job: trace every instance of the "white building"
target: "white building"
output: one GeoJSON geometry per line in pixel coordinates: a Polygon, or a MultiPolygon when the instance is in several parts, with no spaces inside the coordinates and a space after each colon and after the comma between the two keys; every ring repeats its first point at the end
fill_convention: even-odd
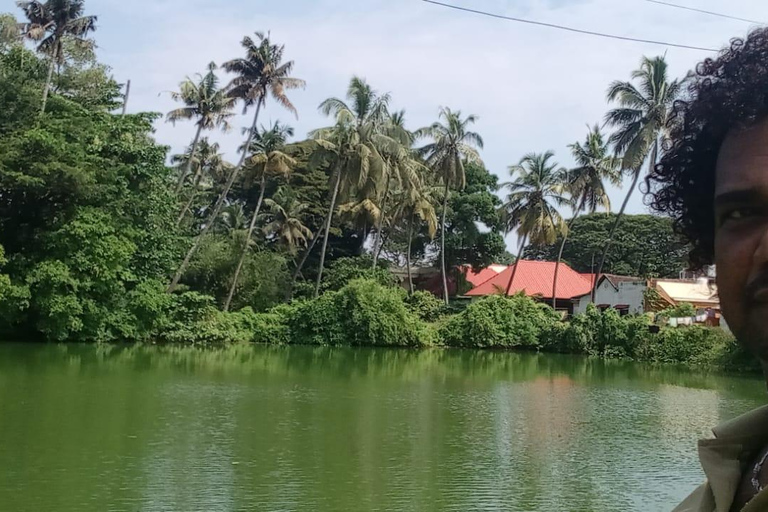
{"type": "MultiPolygon", "coordinates": [[[[644,293],[647,287],[647,281],[643,278],[603,274],[598,283],[595,296],[595,305],[600,308],[612,307],[618,310],[623,314],[642,314],[644,310],[644,293]]],[[[587,305],[591,303],[591,293],[574,299],[574,314],[586,312],[587,305]]]]}

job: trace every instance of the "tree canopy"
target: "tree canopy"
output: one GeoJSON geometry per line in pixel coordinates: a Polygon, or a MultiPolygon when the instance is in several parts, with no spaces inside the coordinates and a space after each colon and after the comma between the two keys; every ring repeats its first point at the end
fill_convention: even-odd
{"type": "MultiPolygon", "coordinates": [[[[680,270],[686,268],[686,259],[688,248],[673,231],[670,219],[652,215],[626,215],[616,232],[614,246],[605,262],[604,273],[645,277],[678,277],[680,270]]],[[[572,225],[563,254],[563,260],[578,272],[592,272],[596,267],[606,239],[615,219],[616,214],[597,213],[578,217],[572,225]]],[[[524,258],[553,261],[557,256],[560,240],[553,244],[537,247],[529,247],[524,254],[524,258]]]]}

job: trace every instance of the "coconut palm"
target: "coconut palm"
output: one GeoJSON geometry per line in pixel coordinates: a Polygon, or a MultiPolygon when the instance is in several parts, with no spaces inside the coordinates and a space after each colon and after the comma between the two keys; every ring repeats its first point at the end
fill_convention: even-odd
{"type": "MultiPolygon", "coordinates": [[[[208,72],[204,75],[197,74],[197,80],[194,81],[188,77],[181,83],[177,92],[171,92],[172,98],[176,101],[181,101],[185,106],[167,113],[166,119],[175,125],[176,121],[195,119],[197,128],[191,146],[190,154],[194,156],[203,130],[212,130],[218,127],[225,131],[230,129],[229,118],[234,115],[232,111],[235,103],[235,98],[228,95],[226,90],[219,87],[219,80],[215,73],[217,66],[212,61],[208,66],[208,72]]],[[[179,193],[187,176],[191,173],[194,157],[187,160],[187,165],[180,175],[174,192],[179,193]]]]}
{"type": "Polygon", "coordinates": [[[386,163],[382,155],[385,148],[391,149],[396,143],[382,131],[387,118],[388,94],[379,95],[363,80],[357,77],[352,77],[347,94],[348,103],[338,98],[329,98],[321,103],[319,110],[326,115],[332,115],[336,122],[334,126],[317,130],[310,134],[318,145],[316,157],[325,156],[332,162],[332,176],[331,199],[323,231],[323,241],[319,268],[315,289],[315,296],[319,295],[330,229],[339,196],[350,198],[357,198],[357,202],[374,197],[386,175],[386,163]]]}
{"type": "Polygon", "coordinates": [[[84,16],[84,0],[49,0],[45,2],[33,0],[31,1],[17,1],[17,5],[24,11],[28,21],[22,24],[22,33],[28,38],[36,42],[38,51],[48,56],[49,60],[48,72],[42,95],[41,114],[45,112],[47,101],[50,91],[55,64],[62,62],[64,58],[63,45],[66,38],[74,44],[83,47],[89,47],[93,44],[85,38],[89,33],[95,31],[97,16],[84,16]]]}
{"type": "Polygon", "coordinates": [[[221,215],[217,219],[215,226],[214,231],[222,234],[226,234],[234,237],[235,233],[243,231],[246,229],[246,216],[245,211],[242,205],[237,203],[228,205],[222,209],[221,215]]]}
{"type": "Polygon", "coordinates": [[[610,153],[609,146],[597,125],[590,129],[583,144],[577,142],[568,146],[578,167],[568,171],[566,175],[565,190],[570,197],[570,202],[573,207],[573,215],[568,223],[560,245],[554,272],[552,296],[553,300],[553,308],[556,308],[557,289],[559,269],[565,245],[572,225],[579,215],[585,211],[593,213],[600,207],[610,212],[610,201],[605,187],[606,182],[619,187],[621,182],[620,160],[610,153]]]}
{"type": "Polygon", "coordinates": [[[181,224],[192,206],[205,182],[210,182],[209,186],[221,180],[221,175],[229,173],[233,166],[229,162],[225,161],[223,156],[220,152],[220,145],[216,143],[210,143],[206,137],[201,137],[196,153],[192,157],[192,147],[188,148],[184,154],[172,156],[171,162],[180,164],[183,174],[188,165],[195,171],[191,181],[191,190],[187,201],[182,208],[177,219],[177,226],[181,224]]]}
{"type": "Polygon", "coordinates": [[[385,133],[394,142],[386,146],[382,153],[386,166],[384,179],[385,185],[380,202],[380,214],[375,227],[375,237],[373,247],[373,259],[372,268],[376,267],[383,247],[382,236],[384,223],[388,217],[388,208],[393,183],[401,188],[413,186],[419,179],[419,175],[426,170],[417,154],[412,148],[416,135],[405,128],[405,112],[401,110],[390,115],[385,127],[385,133]]]}
{"type": "Polygon", "coordinates": [[[256,129],[260,111],[269,95],[282,106],[295,114],[296,110],[286,94],[286,90],[304,87],[305,81],[290,76],[294,63],[290,61],[283,63],[284,46],[271,43],[269,36],[256,32],[259,44],[249,37],[245,37],[241,43],[246,51],[246,57],[226,62],[221,66],[228,72],[237,74],[227,88],[231,97],[244,101],[244,114],[252,106],[256,105],[254,117],[250,129],[246,131],[246,139],[240,160],[230,174],[213,207],[208,220],[196,238],[174,276],[168,288],[169,293],[174,290],[199,247],[202,240],[214,222],[225,202],[233,184],[246,161],[256,129]]]}
{"type": "MultiPolygon", "coordinates": [[[[616,154],[622,155],[622,167],[630,172],[632,181],[603,249],[597,270],[597,277],[601,275],[607,254],[630,198],[636,187],[642,171],[643,164],[647,159],[652,170],[659,158],[660,149],[668,138],[674,122],[672,115],[673,104],[680,96],[683,83],[677,80],[669,81],[667,64],[663,55],[653,58],[643,57],[640,67],[632,73],[632,79],[638,83],[616,81],[610,85],[607,95],[608,100],[617,103],[619,107],[609,111],[605,117],[606,125],[617,128],[608,141],[614,146],[616,154]]],[[[595,286],[591,294],[594,301],[595,286]]]]}
{"type": "Polygon", "coordinates": [[[411,264],[412,252],[412,244],[415,232],[426,226],[429,237],[433,240],[436,234],[438,221],[436,217],[434,188],[427,185],[422,178],[410,183],[408,187],[403,188],[395,197],[396,206],[393,223],[398,220],[405,220],[407,237],[406,260],[406,267],[410,294],[414,293],[411,264]]]}
{"type": "MultiPolygon", "coordinates": [[[[269,130],[262,128],[253,139],[250,151],[253,155],[246,167],[249,172],[248,181],[252,182],[258,180],[259,184],[259,196],[250,221],[246,237],[247,240],[251,240],[263,202],[268,178],[272,176],[280,176],[287,177],[297,164],[295,160],[283,152],[287,139],[295,133],[291,127],[275,122],[269,130]]],[[[228,295],[224,305],[224,311],[228,311],[235,293],[243,266],[249,250],[249,244],[245,244],[236,267],[228,295]]]]}
{"type": "Polygon", "coordinates": [[[501,185],[510,191],[502,207],[502,214],[505,220],[507,234],[515,229],[520,240],[520,250],[507,286],[506,295],[510,294],[518,267],[527,242],[537,245],[552,244],[559,236],[564,234],[566,228],[562,218],[556,208],[569,203],[563,192],[567,172],[556,163],[551,161],[554,156],[554,152],[548,151],[541,154],[531,153],[524,156],[518,164],[509,168],[510,174],[515,180],[501,185]]]}
{"type": "Polygon", "coordinates": [[[271,199],[265,199],[265,205],[268,209],[270,221],[264,228],[264,233],[277,240],[278,244],[284,248],[288,254],[295,257],[299,246],[306,247],[313,234],[311,230],[303,224],[302,217],[309,204],[299,202],[289,189],[280,188],[271,199]]]}
{"type": "Polygon", "coordinates": [[[477,121],[477,116],[471,115],[463,118],[460,111],[453,111],[449,108],[441,107],[439,117],[443,122],[438,121],[428,127],[416,131],[416,138],[428,138],[433,141],[419,150],[426,159],[427,164],[442,182],[443,186],[443,195],[441,219],[441,271],[445,304],[449,303],[445,253],[445,241],[446,219],[449,196],[452,188],[461,190],[465,187],[466,179],[464,168],[464,161],[482,164],[477,149],[483,149],[483,141],[479,134],[468,130],[469,126],[477,121]]]}

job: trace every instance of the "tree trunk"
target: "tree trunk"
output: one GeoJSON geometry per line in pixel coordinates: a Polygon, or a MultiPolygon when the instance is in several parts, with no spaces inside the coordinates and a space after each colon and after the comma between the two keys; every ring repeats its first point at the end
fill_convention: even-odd
{"type": "Polygon", "coordinates": [[[195,176],[193,180],[193,189],[188,200],[182,209],[177,219],[176,226],[180,226],[184,218],[191,207],[198,192],[200,180],[202,179],[203,166],[201,165],[197,169],[195,176]]]}
{"type": "MultiPolygon", "coordinates": [[[[595,283],[592,289],[591,300],[594,304],[597,284],[601,276],[607,254],[613,241],[614,236],[617,229],[620,224],[623,215],[630,198],[636,187],[639,179],[642,167],[638,167],[633,178],[632,184],[623,202],[620,210],[609,234],[609,236],[603,249],[595,277],[595,283]]],[[[649,166],[651,171],[655,165],[658,154],[658,140],[656,140],[652,148],[649,166]]]]}
{"type": "Polygon", "coordinates": [[[337,176],[335,182],[330,205],[326,221],[326,225],[324,231],[324,236],[320,262],[314,295],[316,299],[319,295],[320,288],[323,272],[328,240],[336,201],[338,195],[341,178],[341,166],[339,166],[336,171],[337,176]]]}
{"type": "Polygon", "coordinates": [[[255,210],[254,210],[247,234],[245,243],[239,260],[234,274],[233,279],[223,310],[228,311],[235,293],[244,262],[247,256],[251,239],[257,220],[258,215],[261,208],[265,193],[266,181],[266,173],[263,171],[260,186],[260,193],[255,210]]]}
{"type": "Polygon", "coordinates": [[[382,207],[380,213],[380,217],[377,223],[376,232],[373,249],[373,263],[372,268],[375,269],[384,243],[380,244],[381,240],[381,233],[383,224],[391,181],[391,174],[387,180],[384,195],[382,202],[382,207]]]}
{"type": "Polygon", "coordinates": [[[174,276],[167,289],[169,293],[174,291],[187,268],[192,258],[200,246],[202,240],[211,228],[218,215],[239,172],[243,166],[248,153],[248,150],[253,139],[260,110],[263,103],[263,99],[258,102],[251,129],[248,133],[244,150],[238,165],[234,168],[225,184],[224,188],[217,199],[212,212],[202,230],[195,239],[192,246],[189,250],[174,276]]]}
{"type": "Polygon", "coordinates": [[[574,215],[567,225],[567,229],[560,246],[553,277],[553,290],[552,292],[553,304],[552,308],[556,310],[556,304],[557,298],[556,294],[557,288],[557,280],[559,272],[559,266],[560,266],[565,245],[572,226],[580,213],[584,209],[585,198],[583,198],[579,207],[574,213],[574,215]]]}
{"type": "Polygon", "coordinates": [[[52,79],[55,66],[56,59],[58,58],[58,44],[54,43],[54,49],[51,55],[47,76],[43,92],[41,108],[40,116],[44,114],[46,109],[47,101],[51,87],[52,83],[52,79]]]}
{"type": "Polygon", "coordinates": [[[413,295],[414,293],[414,288],[412,276],[411,265],[411,252],[412,248],[413,228],[413,214],[409,215],[408,228],[408,240],[406,257],[407,277],[408,277],[409,289],[410,294],[413,295]]]}
{"type": "Polygon", "coordinates": [[[449,297],[447,279],[446,268],[445,245],[446,220],[448,199],[449,193],[449,186],[446,178],[444,192],[443,207],[441,225],[441,271],[443,286],[443,293],[445,304],[449,306],[449,297]]]}
{"type": "Polygon", "coordinates": [[[182,173],[179,178],[176,186],[174,192],[175,194],[179,194],[183,186],[185,178],[190,174],[194,157],[198,146],[202,130],[203,129],[202,124],[198,124],[198,127],[192,143],[191,150],[188,160],[182,173]]]}
{"type": "Polygon", "coordinates": [[[505,294],[507,296],[509,296],[511,291],[518,268],[519,264],[522,260],[523,252],[526,246],[527,236],[528,235],[524,235],[521,242],[521,246],[510,277],[505,294]]]}
{"type": "Polygon", "coordinates": [[[293,290],[295,282],[298,277],[310,254],[320,237],[320,230],[314,235],[310,244],[298,265],[295,270],[290,283],[286,297],[289,301],[293,296],[293,290]]]}

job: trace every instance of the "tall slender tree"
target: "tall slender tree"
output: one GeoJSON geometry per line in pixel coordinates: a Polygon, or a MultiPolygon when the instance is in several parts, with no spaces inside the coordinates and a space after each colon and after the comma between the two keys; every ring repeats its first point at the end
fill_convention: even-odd
{"type": "Polygon", "coordinates": [[[680,97],[683,83],[677,80],[669,80],[667,63],[663,55],[653,58],[643,57],[640,68],[632,73],[632,80],[638,83],[617,81],[610,85],[607,95],[608,101],[617,103],[618,107],[609,111],[605,118],[605,124],[616,129],[609,140],[618,155],[622,155],[622,167],[630,173],[632,181],[603,249],[597,269],[597,273],[592,292],[593,302],[596,287],[615,234],[631,196],[637,186],[642,170],[643,164],[647,159],[650,170],[656,165],[663,142],[668,139],[674,120],[671,114],[674,102],[680,97]]]}
{"type": "Polygon", "coordinates": [[[86,38],[89,33],[95,31],[97,16],[84,16],[84,0],[49,0],[45,2],[33,0],[29,1],[17,1],[17,5],[24,11],[28,21],[22,25],[22,33],[28,38],[37,42],[37,50],[49,57],[48,72],[42,95],[41,114],[45,113],[48,97],[50,92],[55,66],[64,60],[64,54],[63,47],[65,39],[70,39],[76,46],[89,46],[93,44],[86,38]]]}
{"type": "Polygon", "coordinates": [[[527,242],[539,245],[554,243],[558,236],[564,234],[566,226],[556,207],[568,204],[568,200],[564,193],[567,172],[556,163],[551,161],[554,156],[554,152],[548,151],[541,154],[531,153],[524,156],[517,165],[510,167],[509,171],[514,180],[502,185],[509,193],[502,207],[502,212],[508,232],[516,230],[520,240],[520,249],[506,289],[506,295],[510,294],[523,252],[527,242]]]}
{"type": "Polygon", "coordinates": [[[573,216],[567,224],[559,249],[554,272],[552,293],[553,301],[553,308],[557,307],[557,290],[559,270],[565,245],[573,223],[582,212],[594,213],[599,207],[609,211],[611,206],[609,197],[606,190],[606,182],[618,187],[621,183],[620,160],[611,153],[608,144],[597,125],[589,130],[584,144],[577,142],[569,146],[577,166],[566,173],[565,191],[570,197],[570,201],[573,208],[573,216]]]}
{"type": "MultiPolygon", "coordinates": [[[[250,151],[253,155],[246,168],[249,172],[249,181],[259,181],[259,196],[251,218],[247,233],[246,240],[251,241],[264,199],[267,181],[270,176],[288,176],[297,164],[295,160],[283,152],[287,139],[295,133],[291,127],[275,122],[269,130],[263,128],[254,138],[250,151]]],[[[237,288],[242,268],[251,245],[246,243],[243,247],[238,263],[235,270],[229,292],[224,305],[224,311],[228,311],[230,307],[237,288]]]]}
{"type": "Polygon", "coordinates": [[[168,288],[169,293],[175,289],[206,234],[214,223],[233,185],[249,154],[248,150],[255,135],[259,114],[269,96],[285,108],[296,114],[296,109],[286,95],[286,90],[305,87],[305,81],[290,76],[294,65],[293,61],[283,62],[284,45],[271,44],[269,36],[256,32],[258,43],[246,36],[241,43],[246,52],[246,57],[226,62],[222,66],[226,71],[237,74],[227,88],[231,97],[244,101],[244,113],[255,104],[255,113],[250,129],[246,131],[246,139],[240,160],[230,174],[210,213],[209,218],[196,238],[176,272],[168,288]]]}
{"type": "Polygon", "coordinates": [[[409,183],[407,187],[402,188],[395,197],[396,206],[393,223],[404,220],[406,227],[406,268],[410,294],[414,294],[414,289],[412,273],[412,245],[415,234],[426,226],[427,232],[431,240],[435,237],[438,223],[435,206],[434,188],[429,185],[423,177],[409,183]]]}
{"type": "Polygon", "coordinates": [[[426,170],[416,152],[412,148],[416,136],[405,128],[405,112],[402,110],[391,114],[385,126],[385,133],[392,139],[393,143],[384,148],[383,155],[386,166],[385,187],[378,201],[380,205],[380,213],[375,228],[375,236],[373,246],[373,257],[372,268],[376,268],[383,247],[382,236],[383,229],[389,213],[388,207],[391,193],[393,192],[393,182],[400,188],[414,186],[419,179],[420,174],[426,170]]]}
{"type": "Polygon", "coordinates": [[[330,204],[322,235],[323,239],[320,262],[315,289],[315,296],[319,295],[331,225],[339,196],[365,198],[380,185],[385,175],[386,162],[382,156],[382,147],[394,145],[392,139],[382,132],[387,116],[388,94],[380,95],[361,78],[352,77],[347,93],[348,103],[338,98],[330,98],[322,102],[319,108],[322,113],[334,116],[336,125],[311,132],[311,135],[318,145],[318,154],[328,156],[332,163],[330,204]]]}
{"type": "Polygon", "coordinates": [[[177,225],[180,225],[192,207],[193,203],[204,186],[212,187],[215,182],[220,181],[220,176],[231,171],[233,166],[225,160],[220,151],[220,145],[216,143],[210,143],[206,137],[201,137],[195,156],[192,156],[191,147],[183,154],[172,156],[172,163],[178,163],[181,168],[180,173],[183,173],[190,161],[194,174],[191,181],[192,186],[187,199],[177,219],[177,225]]]}
{"type": "Polygon", "coordinates": [[[479,134],[469,130],[469,126],[477,122],[477,117],[473,115],[462,117],[461,112],[442,107],[439,116],[440,120],[428,127],[416,131],[416,138],[428,138],[433,141],[420,149],[420,153],[425,157],[428,164],[442,183],[443,189],[441,220],[441,272],[443,284],[443,293],[445,304],[449,303],[445,249],[446,218],[451,188],[461,190],[465,187],[466,179],[464,168],[464,161],[482,164],[477,149],[483,149],[483,140],[479,134]]]}
{"type": "Polygon", "coordinates": [[[191,154],[193,158],[189,158],[186,167],[180,175],[174,192],[179,193],[186,179],[191,172],[194,159],[203,130],[212,130],[218,127],[225,131],[230,129],[229,119],[234,115],[233,110],[236,99],[228,94],[226,90],[219,87],[219,81],[215,71],[218,67],[212,61],[208,66],[208,72],[204,75],[197,74],[197,80],[194,81],[188,77],[180,84],[179,91],[170,93],[174,100],[182,102],[184,106],[169,112],[166,117],[167,121],[175,123],[180,120],[186,120],[195,119],[196,130],[191,146],[191,154]]]}

